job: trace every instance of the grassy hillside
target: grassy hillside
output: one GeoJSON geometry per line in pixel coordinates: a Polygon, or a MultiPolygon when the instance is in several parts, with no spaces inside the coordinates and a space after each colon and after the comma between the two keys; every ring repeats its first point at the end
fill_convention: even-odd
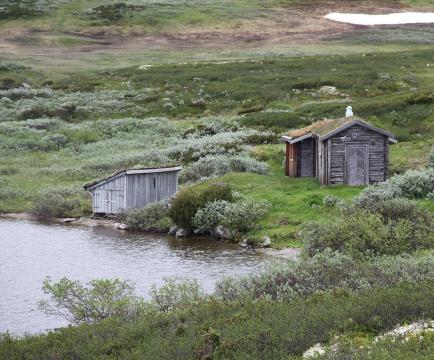
{"type": "MultiPolygon", "coordinates": [[[[267,163],[271,169],[268,175],[250,174],[229,174],[220,179],[254,198],[272,202],[272,212],[255,236],[271,235],[276,246],[294,244],[301,225],[313,217],[326,221],[331,210],[321,206],[324,196],[331,193],[347,200],[361,189],[341,187],[325,189],[312,180],[289,180],[283,176],[283,145],[277,140],[284,131],[327,117],[343,116],[346,106],[352,104],[355,114],[395,133],[400,143],[391,147],[391,174],[424,166],[433,142],[434,129],[433,80],[433,26],[421,25],[378,27],[360,27],[336,23],[322,18],[329,11],[359,11],[380,13],[412,9],[433,10],[433,1],[341,1],[246,1],[216,2],[211,0],[187,2],[178,0],[164,1],[41,1],[35,2],[1,2],[0,39],[0,185],[0,212],[29,211],[39,190],[51,188],[79,188],[90,180],[107,175],[122,168],[179,162],[187,167],[199,159],[182,153],[182,147],[203,149],[202,156],[213,153],[237,151],[267,163]],[[214,137],[202,136],[200,129],[215,121],[235,124],[214,137]],[[194,142],[187,139],[191,133],[200,135],[194,142]],[[247,135],[250,128],[258,132],[254,137],[247,135]]],[[[82,198],[82,213],[89,212],[89,199],[82,198]]]]}
{"type": "MultiPolygon", "coordinates": [[[[277,142],[281,133],[326,117],[342,116],[347,105],[351,104],[356,115],[364,117],[376,125],[394,131],[400,142],[391,147],[391,173],[424,166],[433,142],[433,73],[431,63],[433,53],[432,49],[394,53],[377,53],[362,55],[301,57],[289,58],[280,57],[250,61],[144,66],[96,71],[82,71],[74,74],[48,73],[12,63],[3,63],[0,72],[2,107],[0,111],[0,132],[2,157],[0,161],[1,184],[0,211],[29,211],[38,191],[54,187],[80,187],[87,182],[126,167],[153,165],[160,156],[162,161],[182,162],[186,166],[198,159],[179,155],[178,147],[203,146],[214,139],[205,136],[196,143],[185,142],[186,135],[217,119],[248,129],[253,128],[260,132],[271,131],[272,135],[249,140],[236,129],[228,130],[217,139],[228,149],[234,148],[233,136],[238,136],[242,148],[255,158],[268,163],[271,168],[269,175],[245,174],[231,174],[219,179],[232,184],[240,191],[257,199],[264,199],[273,203],[272,212],[256,236],[271,235],[276,246],[297,244],[297,234],[302,224],[311,219],[330,220],[330,208],[321,207],[324,195],[331,194],[347,199],[355,195],[360,189],[342,187],[322,188],[313,180],[291,180],[283,176],[284,145],[277,142]],[[335,86],[337,91],[328,92],[321,90],[321,86],[335,86]],[[16,90],[24,83],[32,88],[16,90]]],[[[83,205],[83,212],[89,211],[87,199],[83,205]]]]}
{"type": "Polygon", "coordinates": [[[375,51],[382,52],[423,48],[433,44],[432,30],[429,25],[396,26],[388,28],[363,28],[327,20],[322,17],[331,11],[378,13],[421,9],[427,11],[434,9],[433,1],[354,1],[350,0],[335,2],[327,0],[313,1],[285,0],[254,0],[226,1],[198,0],[185,2],[180,0],[157,1],[147,0],[110,1],[28,0],[20,1],[21,6],[16,8],[17,1],[2,0],[0,4],[0,48],[4,57],[10,59],[19,59],[24,63],[43,69],[59,68],[63,71],[77,70],[86,67],[96,69],[128,66],[140,62],[145,64],[204,60],[245,59],[281,55],[295,56],[306,55],[365,53],[375,51]]]}

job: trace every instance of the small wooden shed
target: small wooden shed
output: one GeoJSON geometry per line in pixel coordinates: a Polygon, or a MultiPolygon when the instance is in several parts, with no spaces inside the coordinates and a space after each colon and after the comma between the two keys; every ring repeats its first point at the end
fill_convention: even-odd
{"type": "Polygon", "coordinates": [[[290,177],[317,177],[322,185],[342,184],[359,185],[376,183],[386,180],[388,176],[389,160],[389,144],[397,142],[393,134],[383,129],[376,127],[362,119],[351,116],[342,118],[321,120],[304,128],[291,131],[281,138],[286,144],[286,175],[290,177]]]}
{"type": "Polygon", "coordinates": [[[115,174],[104,179],[84,185],[85,190],[89,191],[92,197],[92,208],[94,214],[118,214],[132,208],[139,208],[148,204],[171,198],[178,190],[178,173],[181,169],[180,165],[175,167],[138,169],[134,169],[122,170],[115,174]]]}

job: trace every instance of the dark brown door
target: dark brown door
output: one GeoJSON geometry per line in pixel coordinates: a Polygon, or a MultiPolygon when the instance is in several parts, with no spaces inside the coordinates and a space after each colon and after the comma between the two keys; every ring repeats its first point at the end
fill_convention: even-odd
{"type": "Polygon", "coordinates": [[[369,181],[368,175],[369,173],[368,150],[367,145],[363,144],[346,144],[346,184],[354,186],[367,184],[369,181]]]}

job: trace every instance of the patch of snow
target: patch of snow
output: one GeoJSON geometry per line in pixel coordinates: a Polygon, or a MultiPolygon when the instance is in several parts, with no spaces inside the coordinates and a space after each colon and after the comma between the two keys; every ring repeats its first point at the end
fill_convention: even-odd
{"type": "Polygon", "coordinates": [[[428,12],[424,13],[422,12],[405,12],[401,13],[394,13],[383,15],[356,14],[346,13],[331,13],[324,16],[327,19],[339,22],[343,22],[352,24],[357,25],[391,25],[404,24],[427,23],[434,23],[434,12],[428,12]]]}

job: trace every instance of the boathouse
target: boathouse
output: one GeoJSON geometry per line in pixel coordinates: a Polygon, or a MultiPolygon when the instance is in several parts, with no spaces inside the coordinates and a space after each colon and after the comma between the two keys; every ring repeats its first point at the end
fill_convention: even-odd
{"type": "Polygon", "coordinates": [[[351,108],[349,111],[350,116],[337,119],[328,119],[316,122],[306,127],[288,132],[282,139],[286,144],[286,151],[285,172],[288,177],[316,177],[322,185],[342,184],[355,185],[360,185],[376,183],[386,180],[388,176],[389,162],[389,145],[397,142],[393,134],[383,129],[374,126],[363,119],[352,116],[351,108]]]}
{"type": "Polygon", "coordinates": [[[122,170],[104,179],[84,185],[85,190],[89,191],[92,197],[92,208],[94,214],[118,214],[132,208],[139,208],[148,204],[171,198],[178,190],[178,174],[181,169],[180,165],[175,167],[122,170]]]}

